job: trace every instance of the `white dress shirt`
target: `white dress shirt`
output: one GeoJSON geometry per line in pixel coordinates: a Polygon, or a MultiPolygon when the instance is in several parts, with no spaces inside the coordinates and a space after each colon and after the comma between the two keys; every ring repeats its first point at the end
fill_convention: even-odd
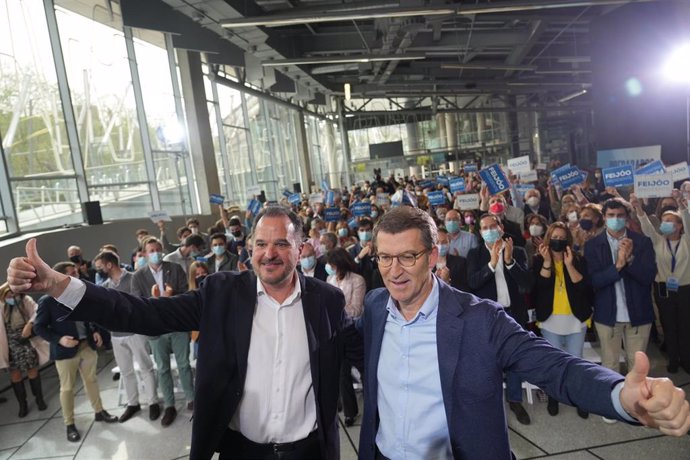
{"type": "Polygon", "coordinates": [[[240,432],[247,438],[257,443],[285,443],[304,439],[317,428],[315,397],[310,367],[309,348],[299,282],[295,276],[295,287],[289,297],[281,304],[267,294],[261,282],[257,278],[257,303],[253,321],[248,357],[248,365],[242,400],[229,425],[230,429],[240,432]]]}
{"type": "MultiPolygon", "coordinates": [[[[499,254],[498,262],[495,268],[492,267],[490,261],[488,264],[489,268],[494,274],[497,293],[497,303],[501,304],[505,308],[511,307],[511,301],[504,270],[507,269],[511,269],[515,264],[515,260],[511,265],[507,266],[504,263],[503,258],[503,250],[502,248],[499,254]]],[[[491,253],[491,248],[487,244],[487,248],[491,253]]]]}

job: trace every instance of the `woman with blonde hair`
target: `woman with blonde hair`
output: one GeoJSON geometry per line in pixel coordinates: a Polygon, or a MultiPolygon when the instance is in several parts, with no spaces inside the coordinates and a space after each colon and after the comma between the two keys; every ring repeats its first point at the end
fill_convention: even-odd
{"type": "Polygon", "coordinates": [[[39,372],[39,365],[48,361],[49,351],[48,343],[35,336],[32,331],[37,305],[32,298],[23,294],[16,294],[12,292],[7,282],[0,287],[0,315],[2,319],[0,326],[0,369],[8,369],[13,389],[19,405],[18,417],[23,418],[28,414],[27,396],[23,380],[23,372],[28,375],[30,387],[39,410],[44,411],[47,407],[43,399],[42,387],[39,372]]]}

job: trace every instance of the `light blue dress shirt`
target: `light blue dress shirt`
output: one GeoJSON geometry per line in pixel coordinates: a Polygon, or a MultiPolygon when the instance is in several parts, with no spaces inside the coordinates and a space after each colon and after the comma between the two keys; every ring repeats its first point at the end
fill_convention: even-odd
{"type": "Polygon", "coordinates": [[[456,239],[453,239],[453,235],[449,233],[449,254],[464,257],[466,258],[469,250],[478,246],[478,239],[475,234],[462,230],[461,229],[456,239]]]}
{"type": "MultiPolygon", "coordinates": [[[[629,323],[630,321],[629,313],[627,307],[627,303],[623,278],[622,277],[615,283],[616,303],[616,322],[629,323]]],[[[619,244],[620,239],[617,239],[610,235],[607,230],[606,234],[611,250],[614,265],[617,261],[619,244]]],[[[621,238],[621,239],[627,237],[627,232],[621,238]]]]}
{"type": "Polygon", "coordinates": [[[388,311],[377,372],[378,386],[378,409],[380,420],[376,441],[379,451],[385,456],[392,459],[452,459],[452,453],[442,393],[437,349],[436,326],[439,298],[439,288],[436,279],[432,276],[433,288],[416,316],[407,322],[390,297],[386,307],[388,311]]]}

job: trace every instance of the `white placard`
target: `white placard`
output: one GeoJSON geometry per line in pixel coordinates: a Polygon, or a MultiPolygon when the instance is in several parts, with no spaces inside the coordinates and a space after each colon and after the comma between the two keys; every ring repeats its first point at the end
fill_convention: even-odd
{"type": "Polygon", "coordinates": [[[323,194],[321,193],[311,193],[309,197],[309,201],[310,205],[313,205],[317,203],[323,203],[324,199],[323,198],[323,194]]]}
{"type": "Polygon", "coordinates": [[[529,171],[520,173],[519,176],[521,182],[536,182],[538,179],[538,174],[536,170],[531,170],[529,171]]]}
{"type": "Polygon", "coordinates": [[[148,212],[148,215],[153,223],[157,223],[161,221],[167,222],[171,222],[172,220],[169,215],[168,212],[163,210],[164,211],[152,211],[148,212]]]}
{"type": "Polygon", "coordinates": [[[666,167],[666,172],[672,175],[674,182],[681,181],[690,177],[690,173],[687,162],[681,162],[670,166],[666,167]]]}
{"type": "Polygon", "coordinates": [[[519,174],[525,172],[531,171],[531,166],[530,162],[529,155],[525,155],[520,157],[508,159],[507,162],[507,166],[513,174],[519,174]]]}
{"type": "Polygon", "coordinates": [[[247,187],[247,193],[248,197],[255,197],[260,195],[261,191],[261,186],[259,185],[255,185],[247,187]]]}
{"type": "Polygon", "coordinates": [[[546,163],[537,163],[535,167],[536,170],[542,170],[546,171],[547,167],[546,163]]]}
{"type": "Polygon", "coordinates": [[[455,208],[462,210],[475,210],[479,208],[479,195],[475,193],[476,194],[463,194],[456,196],[455,201],[455,208]]]}
{"type": "Polygon", "coordinates": [[[665,173],[663,174],[639,175],[634,175],[634,187],[635,193],[638,198],[655,198],[670,197],[673,189],[673,176],[669,173],[665,173]]]}

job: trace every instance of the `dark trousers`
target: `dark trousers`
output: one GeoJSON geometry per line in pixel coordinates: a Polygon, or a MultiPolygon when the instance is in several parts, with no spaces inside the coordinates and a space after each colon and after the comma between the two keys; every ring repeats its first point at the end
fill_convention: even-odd
{"type": "Polygon", "coordinates": [[[221,441],[219,460],[321,460],[322,458],[319,443],[318,434],[318,430],[313,431],[308,437],[301,440],[290,443],[272,444],[262,444],[256,443],[248,439],[238,432],[227,429],[221,441]]]}
{"type": "Polygon", "coordinates": [[[345,417],[354,418],[358,413],[358,407],[356,395],[353,385],[353,381],[351,371],[351,365],[347,360],[343,360],[341,365],[339,387],[340,385],[340,393],[345,417]]]}
{"type": "Polygon", "coordinates": [[[675,292],[668,291],[668,297],[663,297],[658,294],[664,291],[663,287],[659,289],[661,283],[654,282],[654,295],[659,311],[660,320],[664,333],[666,348],[670,365],[676,365],[680,364],[685,370],[690,370],[690,308],[688,308],[688,299],[690,299],[690,285],[680,286],[679,290],[675,292]]]}

